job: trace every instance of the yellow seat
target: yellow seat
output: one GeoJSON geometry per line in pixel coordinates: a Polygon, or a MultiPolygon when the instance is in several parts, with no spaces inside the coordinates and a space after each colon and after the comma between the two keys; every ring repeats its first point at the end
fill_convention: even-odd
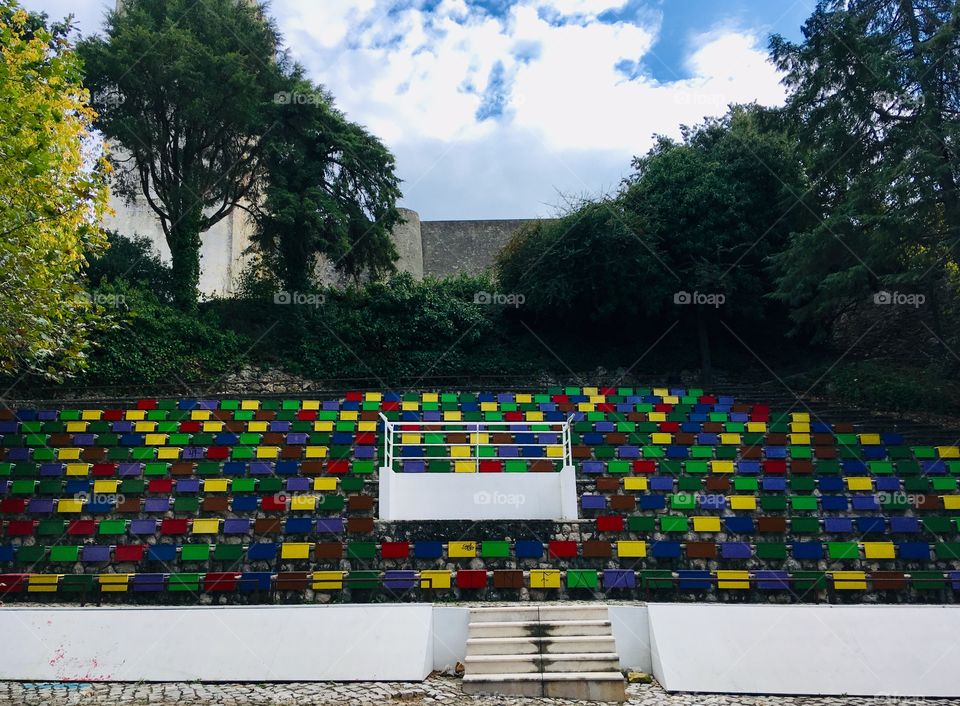
{"type": "Polygon", "coordinates": [[[82,433],[86,431],[89,422],[83,421],[71,421],[66,423],[66,432],[71,433],[82,433]]]}
{"type": "Polygon", "coordinates": [[[756,433],[765,432],[767,431],[767,424],[764,422],[747,422],[747,431],[756,433]]]}
{"type": "Polygon", "coordinates": [[[241,410],[258,410],[260,407],[260,400],[241,400],[241,410]]]}
{"type": "Polygon", "coordinates": [[[318,477],[314,479],[313,488],[314,491],[336,491],[337,487],[337,479],[334,477],[318,477]]]}
{"type": "Polygon", "coordinates": [[[211,478],[203,480],[203,491],[206,493],[221,493],[228,492],[230,483],[229,479],[221,478],[211,478]]]}
{"type": "Polygon", "coordinates": [[[659,432],[655,432],[651,434],[651,444],[658,445],[670,445],[672,442],[672,434],[668,433],[659,432]]]}
{"type": "Polygon", "coordinates": [[[413,401],[405,401],[401,403],[401,411],[418,411],[420,406],[419,402],[413,401]]]}
{"type": "Polygon", "coordinates": [[[98,581],[101,592],[127,592],[129,583],[130,574],[99,574],[98,581]]]}
{"type": "Polygon", "coordinates": [[[669,388],[658,387],[660,388],[653,388],[652,392],[654,396],[660,397],[661,399],[669,395],[669,388]]]}
{"type": "Polygon", "coordinates": [[[734,466],[734,461],[730,460],[711,460],[710,463],[711,471],[714,473],[733,473],[735,469],[734,466]]]}
{"type": "Polygon", "coordinates": [[[960,458],[960,447],[954,446],[936,446],[939,458],[954,459],[960,458]]]}
{"type": "Polygon", "coordinates": [[[101,419],[102,414],[102,410],[90,409],[82,410],[81,419],[85,421],[96,421],[101,419]]]}
{"type": "Polygon", "coordinates": [[[61,461],[78,461],[80,458],[81,448],[59,448],[57,451],[57,458],[61,461]]]}
{"type": "Polygon", "coordinates": [[[865,559],[895,559],[895,546],[893,542],[863,542],[864,553],[865,559]]]}
{"type": "Polygon", "coordinates": [[[439,398],[438,393],[425,392],[422,396],[422,401],[431,403],[438,402],[439,398]]]}
{"type": "Polygon", "coordinates": [[[625,490],[638,491],[644,491],[648,490],[649,483],[647,478],[643,477],[626,477],[623,481],[623,486],[625,490]]]}
{"type": "Polygon", "coordinates": [[[131,421],[138,421],[146,419],[146,411],[138,409],[129,409],[125,411],[124,416],[126,420],[131,421]]]}
{"type": "Polygon", "coordinates": [[[809,422],[792,422],[790,425],[790,431],[794,433],[810,433],[811,430],[809,422]]]}
{"type": "Polygon", "coordinates": [[[941,496],[946,510],[960,510],[960,495],[944,495],[946,496],[941,496]]]}
{"type": "Polygon", "coordinates": [[[327,420],[323,420],[314,422],[314,431],[321,432],[332,432],[334,428],[334,424],[333,421],[327,420]]]}
{"type": "Polygon", "coordinates": [[[741,435],[738,433],[720,433],[719,437],[721,445],[741,445],[741,435]]]}
{"type": "Polygon", "coordinates": [[[716,570],[717,585],[718,589],[750,589],[749,572],[744,570],[716,570]]]}
{"type": "Polygon", "coordinates": [[[525,418],[527,421],[540,422],[544,421],[545,416],[543,412],[537,411],[529,411],[525,413],[525,418]]]}
{"type": "Polygon", "coordinates": [[[401,433],[401,444],[419,444],[422,439],[422,435],[419,433],[401,433]]]}
{"type": "Polygon", "coordinates": [[[532,394],[522,393],[516,395],[515,399],[517,404],[523,404],[532,403],[533,399],[532,394]]]}
{"type": "Polygon", "coordinates": [[[462,421],[462,412],[453,410],[449,410],[444,412],[443,413],[443,421],[462,421]]]}
{"type": "Polygon", "coordinates": [[[588,402],[581,402],[577,404],[577,410],[581,412],[591,412],[595,411],[595,404],[588,402]]]}
{"type": "Polygon", "coordinates": [[[89,475],[89,464],[81,462],[79,463],[67,463],[65,472],[67,476],[85,476],[89,475]]]}
{"type": "Polygon", "coordinates": [[[835,571],[830,573],[832,573],[835,589],[840,590],[867,590],[866,573],[861,571],[835,571]]]}
{"type": "Polygon", "coordinates": [[[582,387],[582,394],[586,396],[593,396],[598,395],[599,391],[598,387],[593,386],[591,387],[582,387]]]}
{"type": "Polygon", "coordinates": [[[281,559],[302,560],[309,559],[313,543],[296,543],[284,542],[281,546],[281,559]]]}
{"type": "Polygon", "coordinates": [[[268,431],[268,422],[264,421],[258,421],[254,420],[247,423],[247,431],[257,433],[263,433],[268,431]]]}
{"type": "Polygon", "coordinates": [[[305,457],[308,459],[319,459],[326,458],[328,452],[328,448],[324,446],[307,446],[305,449],[305,457]]]}
{"type": "Polygon", "coordinates": [[[811,436],[807,433],[790,433],[789,438],[790,444],[795,445],[810,445],[811,441],[811,436]]]}
{"type": "Polygon", "coordinates": [[[365,393],[365,400],[372,402],[381,402],[383,398],[382,392],[376,391],[370,391],[365,393]]]}
{"type": "Polygon", "coordinates": [[[61,574],[31,574],[28,578],[28,582],[27,591],[33,593],[52,593],[57,591],[61,574]]]}
{"type": "Polygon", "coordinates": [[[147,433],[144,440],[146,446],[164,446],[167,442],[167,435],[159,433],[147,433]]]}
{"type": "Polygon", "coordinates": [[[344,571],[329,570],[331,571],[313,571],[311,587],[314,590],[341,590],[343,587],[344,571]]]}
{"type": "Polygon", "coordinates": [[[377,432],[377,422],[368,420],[365,421],[359,421],[357,424],[357,430],[360,432],[377,432]]]}
{"type": "Polygon", "coordinates": [[[791,414],[792,421],[797,422],[810,422],[810,414],[806,412],[796,412],[791,414]]]}
{"type": "Polygon", "coordinates": [[[115,494],[119,486],[120,480],[106,480],[102,479],[100,480],[95,480],[93,486],[93,490],[95,494],[115,494]]]}
{"type": "Polygon", "coordinates": [[[721,530],[721,523],[719,517],[705,516],[696,516],[692,518],[693,520],[693,532],[707,533],[720,532],[721,530]]]}
{"type": "Polygon", "coordinates": [[[176,460],[180,458],[181,449],[177,447],[162,447],[157,449],[157,460],[176,460]]]}
{"type": "Polygon", "coordinates": [[[675,405],[680,403],[680,398],[675,395],[666,395],[662,397],[663,404],[671,404],[675,405]]]}
{"type": "Polygon", "coordinates": [[[872,479],[869,477],[857,477],[847,477],[846,480],[848,490],[853,491],[872,491],[873,489],[872,479]]]}
{"type": "Polygon", "coordinates": [[[737,495],[727,497],[729,505],[732,510],[757,510],[757,501],[755,496],[737,495]]]}
{"type": "Polygon", "coordinates": [[[458,473],[472,473],[477,471],[477,463],[473,460],[458,460],[454,462],[454,471],[458,473]]]}
{"type": "Polygon", "coordinates": [[[662,412],[650,412],[647,416],[649,422],[662,422],[666,421],[666,413],[662,412]]]}
{"type": "Polygon", "coordinates": [[[256,448],[256,457],[259,459],[275,459],[279,457],[280,447],[272,446],[262,446],[256,448]]]}
{"type": "Polygon", "coordinates": [[[312,495],[292,495],[290,503],[290,511],[314,511],[316,508],[317,497],[312,495]]]}
{"type": "Polygon", "coordinates": [[[617,556],[623,558],[644,558],[647,554],[645,541],[629,540],[621,540],[617,542],[617,556]]]}
{"type": "Polygon", "coordinates": [[[489,434],[481,432],[474,432],[469,435],[469,442],[471,445],[482,444],[489,444],[489,434]]]}
{"type": "Polygon", "coordinates": [[[156,428],[156,421],[145,421],[141,420],[134,423],[133,428],[136,433],[151,433],[155,432],[156,428]]]}
{"type": "Polygon", "coordinates": [[[871,433],[860,434],[860,445],[881,445],[881,438],[879,434],[871,433]]]}
{"type": "Polygon", "coordinates": [[[193,421],[206,421],[211,419],[211,410],[195,409],[191,411],[190,418],[193,421]]]}
{"type": "Polygon", "coordinates": [[[447,570],[421,570],[419,574],[421,588],[431,589],[447,589],[451,588],[451,572],[447,570]]]}
{"type": "Polygon", "coordinates": [[[220,526],[220,518],[197,518],[192,520],[191,534],[198,535],[214,535],[218,534],[220,526]]]}
{"type": "Polygon", "coordinates": [[[468,541],[453,541],[447,543],[447,552],[449,558],[472,558],[476,557],[476,550],[477,546],[476,542],[468,541]]]}
{"type": "Polygon", "coordinates": [[[471,446],[466,446],[456,445],[450,447],[450,457],[455,458],[462,458],[471,456],[471,446]]]}
{"type": "Polygon", "coordinates": [[[57,512],[59,513],[66,514],[81,513],[83,509],[83,501],[79,499],[67,498],[61,498],[57,500],[57,512]]]}
{"type": "Polygon", "coordinates": [[[546,456],[549,458],[562,458],[564,454],[564,447],[557,445],[548,445],[546,448],[546,456]]]}
{"type": "Polygon", "coordinates": [[[319,400],[304,400],[301,405],[301,409],[307,411],[316,411],[320,409],[321,403],[319,400]]]}
{"type": "Polygon", "coordinates": [[[561,571],[554,569],[534,569],[530,571],[530,589],[559,589],[561,586],[561,571]]]}
{"type": "Polygon", "coordinates": [[[219,433],[223,431],[224,427],[224,422],[216,420],[209,421],[205,421],[202,425],[202,431],[210,433],[219,433]]]}
{"type": "Polygon", "coordinates": [[[488,401],[480,403],[480,408],[481,412],[492,412],[498,410],[498,403],[494,401],[488,401]]]}

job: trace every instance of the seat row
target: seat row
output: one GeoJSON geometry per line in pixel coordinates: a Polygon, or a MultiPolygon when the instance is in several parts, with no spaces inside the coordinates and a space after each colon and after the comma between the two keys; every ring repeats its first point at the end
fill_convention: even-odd
{"type": "MultiPolygon", "coordinates": [[[[953,561],[960,559],[960,542],[936,541],[812,541],[768,542],[711,541],[625,540],[613,542],[598,540],[577,541],[493,540],[480,542],[421,540],[381,542],[363,541],[221,543],[91,544],[55,544],[49,547],[41,544],[0,545],[0,563],[92,563],[156,561],[287,561],[392,560],[515,559],[519,560],[638,559],[786,560],[789,556],[798,561],[842,560],[857,561],[899,560],[912,562],[953,561]]],[[[286,534],[313,534],[313,528],[308,530],[286,534]]]]}
{"type": "Polygon", "coordinates": [[[815,600],[822,591],[901,591],[911,589],[918,591],[960,591],[960,571],[873,571],[679,570],[570,569],[494,570],[465,570],[359,570],[355,571],[325,570],[306,572],[252,572],[73,574],[0,574],[0,597],[11,599],[20,594],[51,593],[83,594],[124,593],[190,593],[300,591],[382,590],[396,594],[415,590],[438,591],[499,589],[633,591],[780,591],[790,593],[798,600],[815,600]]]}

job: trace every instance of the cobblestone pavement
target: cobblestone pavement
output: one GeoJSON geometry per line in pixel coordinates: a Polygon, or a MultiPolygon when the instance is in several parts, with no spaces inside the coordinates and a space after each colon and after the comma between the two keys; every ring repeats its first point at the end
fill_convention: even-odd
{"type": "MultiPolygon", "coordinates": [[[[366,704],[424,705],[428,704],[478,706],[502,705],[519,706],[581,704],[590,702],[498,696],[466,696],[461,691],[459,678],[435,675],[422,683],[332,683],[328,682],[279,684],[141,683],[0,682],[0,706],[30,704],[108,704],[135,705],[146,704],[248,706],[349,704],[359,706],[366,704]]],[[[844,704],[871,706],[915,706],[928,702],[941,706],[960,704],[960,699],[926,699],[888,696],[875,698],[738,696],[686,694],[668,694],[655,683],[650,685],[634,684],[628,686],[629,704],[649,706],[837,706],[844,704]]]]}

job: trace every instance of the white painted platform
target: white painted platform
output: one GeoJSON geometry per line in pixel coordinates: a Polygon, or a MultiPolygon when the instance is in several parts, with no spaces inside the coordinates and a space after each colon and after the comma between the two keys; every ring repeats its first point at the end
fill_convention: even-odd
{"type": "Polygon", "coordinates": [[[837,605],[754,605],[648,604],[654,676],[667,690],[690,692],[872,696],[960,697],[960,673],[955,666],[960,656],[960,606],[837,605]]]}
{"type": "Polygon", "coordinates": [[[398,473],[386,467],[379,468],[379,518],[387,521],[406,520],[570,520],[578,518],[577,494],[574,468],[570,465],[559,472],[538,473],[398,473]]]}

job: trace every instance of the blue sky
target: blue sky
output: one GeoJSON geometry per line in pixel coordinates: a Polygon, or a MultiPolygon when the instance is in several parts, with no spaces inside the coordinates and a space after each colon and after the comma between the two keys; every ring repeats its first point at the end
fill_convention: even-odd
{"type": "MultiPolygon", "coordinates": [[[[728,103],[754,100],[771,106],[784,100],[779,77],[766,59],[767,37],[775,32],[798,40],[801,26],[814,7],[812,0],[420,0],[273,0],[271,10],[291,51],[316,81],[326,84],[350,118],[367,126],[395,152],[404,190],[403,204],[427,219],[511,218],[550,215],[581,197],[610,193],[628,171],[631,157],[650,148],[653,133],[678,134],[680,125],[723,113],[728,103]]],[[[27,7],[60,17],[72,12],[83,35],[97,31],[111,0],[23,0],[27,7]]]]}

